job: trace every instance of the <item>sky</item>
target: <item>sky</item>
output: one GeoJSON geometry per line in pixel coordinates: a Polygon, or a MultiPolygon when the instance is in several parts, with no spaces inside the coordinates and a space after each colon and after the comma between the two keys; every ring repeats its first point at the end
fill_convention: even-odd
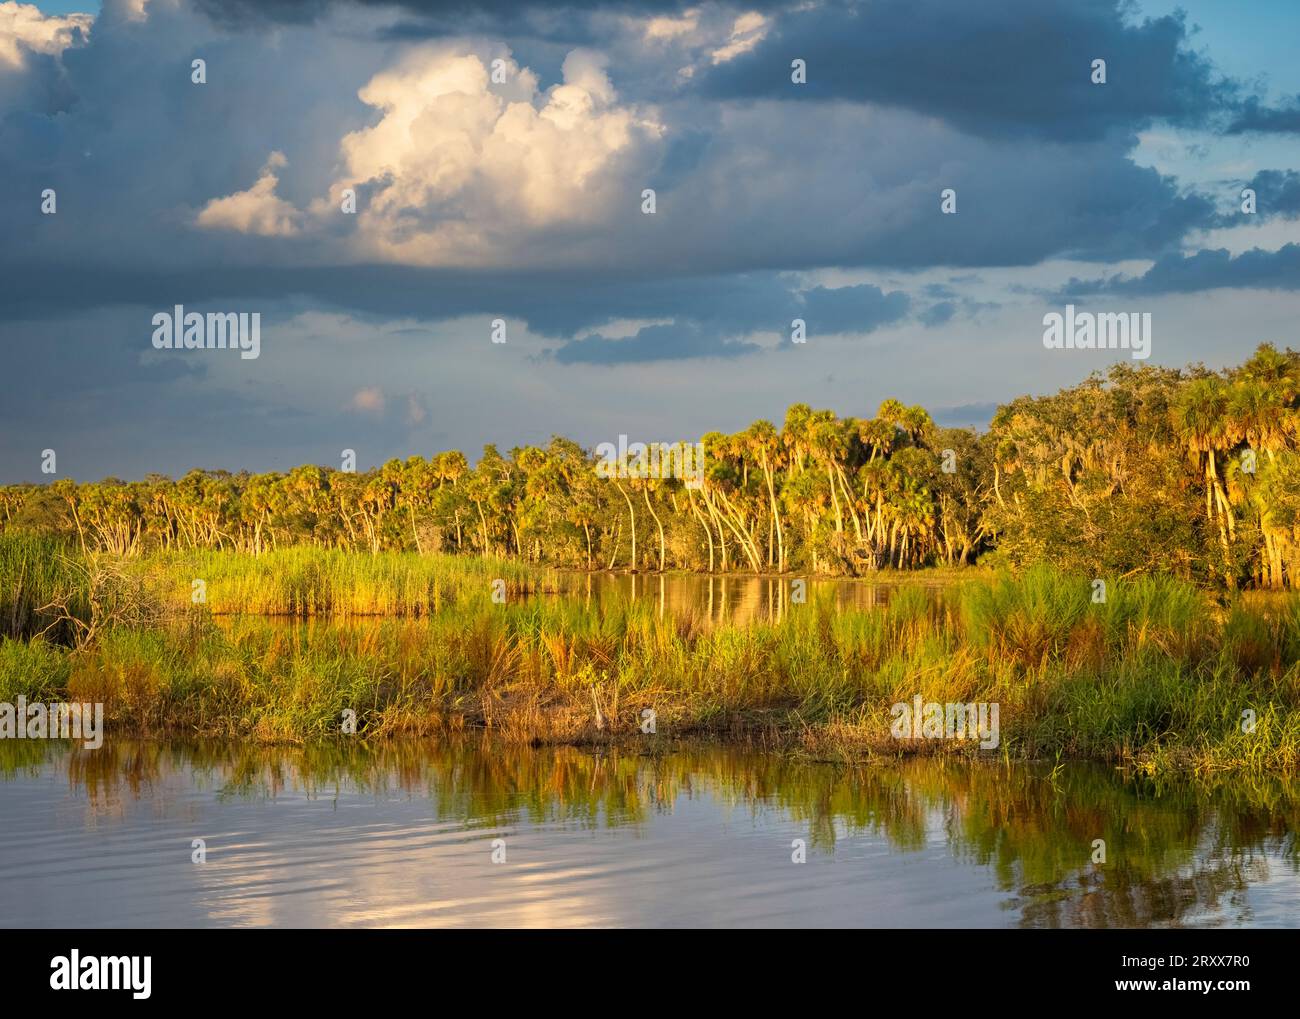
{"type": "Polygon", "coordinates": [[[284,471],[302,462],[335,466],[350,448],[360,469],[415,454],[544,443],[556,433],[583,443],[677,441],[782,417],[792,402],[868,417],[886,397],[924,405],[942,425],[985,427],[996,406],[1020,395],[1052,393],[1133,354],[1129,351],[1045,347],[1045,316],[1066,311],[1150,314],[1150,364],[1239,364],[1260,342],[1291,346],[1300,309],[1300,6],[1290,2],[1062,0],[754,0],[750,3],[289,0],[111,0],[0,6],[0,483],[43,480],[44,450],[56,450],[58,476],[86,480],[205,469],[284,471]],[[220,349],[157,349],[157,315],[259,315],[258,357],[220,349]]]}

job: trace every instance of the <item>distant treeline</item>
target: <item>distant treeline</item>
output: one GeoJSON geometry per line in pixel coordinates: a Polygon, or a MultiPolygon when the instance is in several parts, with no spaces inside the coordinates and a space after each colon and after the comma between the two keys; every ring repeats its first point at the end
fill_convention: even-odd
{"type": "Polygon", "coordinates": [[[965,564],[990,553],[1014,566],[1044,561],[1095,577],[1163,573],[1223,586],[1296,587],[1300,536],[1300,354],[1262,345],[1244,365],[1217,373],[1198,365],[1182,370],[1122,363],[1054,396],[1020,398],[998,410],[987,433],[937,427],[926,410],[886,399],[872,418],[853,418],[795,403],[780,428],[761,420],[740,433],[703,435],[704,467],[698,479],[639,477],[634,449],[625,470],[595,470],[605,460],[565,438],[502,453],[488,445],[475,467],[458,451],[398,460],[363,474],[305,465],[280,475],[195,470],[176,481],[154,474],[141,481],[0,486],[0,525],[4,530],[61,535],[88,548],[123,555],[170,549],[226,549],[251,552],[302,544],[366,551],[403,550],[501,557],[568,567],[841,573],[965,564]]]}

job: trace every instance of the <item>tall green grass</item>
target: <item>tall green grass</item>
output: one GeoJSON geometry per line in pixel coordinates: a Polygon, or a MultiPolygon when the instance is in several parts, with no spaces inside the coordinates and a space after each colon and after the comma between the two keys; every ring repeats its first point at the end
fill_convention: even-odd
{"type": "MultiPolygon", "coordinates": [[[[71,568],[70,557],[75,555],[73,547],[58,539],[24,533],[0,534],[0,633],[15,637],[30,636],[50,625],[54,618],[54,613],[40,611],[57,597],[72,594],[68,607],[74,612],[89,613],[89,606],[83,577],[71,568]]],[[[65,634],[61,628],[52,638],[61,638],[65,634]]]]}
{"type": "Polygon", "coordinates": [[[166,628],[112,630],[81,653],[57,652],[41,641],[0,643],[3,689],[61,690],[78,699],[104,701],[111,724],[135,733],[185,732],[262,740],[306,740],[338,734],[343,711],[356,711],[362,732],[374,736],[482,727],[512,739],[563,742],[638,736],[642,709],[656,710],[660,734],[738,734],[802,746],[821,755],[966,749],[970,744],[892,739],[889,706],[913,700],[999,703],[1003,754],[1032,758],[1064,756],[1129,760],[1154,770],[1236,768],[1293,770],[1300,765],[1300,598],[1239,599],[1223,607],[1189,586],[1165,578],[1111,582],[1104,603],[1093,603],[1091,582],[1041,568],[1018,576],[1000,575],[941,591],[904,587],[879,609],[843,611],[820,595],[773,623],[708,625],[692,615],[662,615],[646,601],[606,600],[598,613],[569,598],[492,602],[485,579],[464,573],[454,609],[419,618],[275,620],[197,613],[166,628]]]}
{"type": "Polygon", "coordinates": [[[311,547],[292,547],[256,556],[234,552],[201,551],[155,555],[143,565],[157,580],[166,603],[175,606],[192,604],[195,579],[204,581],[207,609],[216,614],[246,613],[273,616],[357,615],[426,616],[489,590],[493,580],[504,580],[507,598],[554,588],[554,573],[506,561],[444,555],[386,552],[373,555],[311,547]]]}
{"type": "MultiPolygon", "coordinates": [[[[389,552],[372,555],[311,547],[293,547],[259,555],[218,551],[166,552],[121,562],[124,569],[143,584],[154,609],[174,614],[189,613],[196,605],[215,615],[248,614],[271,616],[427,616],[489,594],[494,581],[503,580],[506,599],[558,589],[558,573],[507,561],[452,556],[389,552]]],[[[66,606],[74,615],[89,621],[92,611],[86,574],[75,567],[86,560],[75,548],[57,540],[24,534],[0,534],[0,633],[26,638],[50,624],[55,614],[39,610],[59,597],[70,596],[66,606]]],[[[51,639],[66,639],[65,627],[51,633],[51,639]]]]}

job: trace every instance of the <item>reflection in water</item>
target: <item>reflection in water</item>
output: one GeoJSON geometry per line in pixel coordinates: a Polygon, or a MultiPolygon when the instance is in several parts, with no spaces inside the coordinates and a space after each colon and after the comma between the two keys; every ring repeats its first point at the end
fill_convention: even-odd
{"type": "MultiPolygon", "coordinates": [[[[803,585],[799,597],[840,610],[868,610],[883,606],[899,586],[850,579],[698,575],[694,574],[658,575],[559,572],[554,590],[514,596],[522,601],[554,599],[580,608],[594,619],[615,617],[632,603],[652,606],[659,618],[689,620],[692,628],[724,623],[740,626],[783,621],[795,603],[794,583],[803,585]]],[[[255,621],[256,625],[311,632],[340,628],[361,631],[375,626],[375,617],[363,615],[266,616],[230,614],[213,617],[218,626],[230,627],[237,621],[255,621]]],[[[944,587],[940,584],[923,585],[914,581],[908,587],[922,597],[938,598],[944,587]]],[[[456,611],[452,605],[443,611],[456,611]]]]}
{"type": "Polygon", "coordinates": [[[714,622],[728,621],[738,625],[780,621],[790,609],[794,582],[798,579],[804,586],[804,594],[810,601],[819,596],[829,597],[841,609],[868,609],[884,604],[891,587],[858,580],[685,574],[671,575],[648,575],[601,573],[572,574],[562,574],[560,596],[580,601],[589,609],[599,609],[602,605],[630,600],[652,602],[660,617],[692,615],[714,622]]]}
{"type": "Polygon", "coordinates": [[[412,741],[369,747],[345,744],[282,748],[117,743],[92,753],[42,742],[0,742],[0,923],[7,926],[330,925],[713,925],[1044,926],[1291,925],[1300,907],[1300,786],[1284,779],[1242,779],[1216,786],[1128,779],[1100,766],[983,765],[937,758],[850,768],[708,745],[661,755],[497,746],[474,741],[438,747],[412,741]],[[207,863],[190,862],[194,838],[206,839],[207,863]],[[806,840],[807,864],[791,863],[794,839],[806,840]],[[491,842],[506,839],[507,861],[491,862],[491,842]],[[1105,841],[1106,863],[1092,863],[1096,839],[1105,841]]]}

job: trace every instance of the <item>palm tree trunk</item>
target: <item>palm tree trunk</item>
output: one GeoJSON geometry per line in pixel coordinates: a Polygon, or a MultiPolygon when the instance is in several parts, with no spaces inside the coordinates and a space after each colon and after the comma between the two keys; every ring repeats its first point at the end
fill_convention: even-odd
{"type": "Polygon", "coordinates": [[[827,460],[826,467],[826,472],[830,486],[836,521],[836,534],[843,533],[843,519],[838,498],[836,487],[836,480],[829,460],[827,460]]]}
{"type": "Polygon", "coordinates": [[[728,571],[729,561],[724,529],[718,513],[706,489],[702,489],[701,494],[710,516],[718,530],[722,561],[721,568],[724,573],[728,571]]]}
{"type": "Polygon", "coordinates": [[[423,554],[419,535],[415,519],[413,504],[408,502],[408,511],[412,528],[413,536],[417,550],[417,554],[423,554]]]}
{"type": "Polygon", "coordinates": [[[488,534],[485,517],[481,503],[477,500],[473,500],[480,517],[483,548],[482,554],[485,558],[488,554],[488,534]]]}
{"type": "Polygon", "coordinates": [[[616,480],[616,486],[625,499],[628,505],[631,523],[631,568],[634,573],[637,568],[636,541],[636,535],[635,512],[632,502],[620,482],[616,480]]]}
{"type": "Polygon", "coordinates": [[[659,542],[659,572],[663,574],[665,563],[665,542],[663,525],[658,515],[654,509],[649,496],[649,488],[648,485],[643,488],[643,494],[648,509],[657,526],[659,542]]]}
{"type": "Polygon", "coordinates": [[[695,504],[692,489],[686,488],[688,502],[693,512],[699,520],[705,532],[708,544],[708,571],[711,575],[714,571],[714,545],[712,531],[703,515],[695,504]]]}
{"type": "Polygon", "coordinates": [[[616,522],[616,527],[610,560],[607,569],[612,571],[615,565],[619,541],[621,534],[621,523],[616,522]]]}
{"type": "Polygon", "coordinates": [[[847,485],[843,470],[837,463],[836,470],[839,477],[842,488],[846,498],[846,502],[854,525],[855,533],[858,542],[862,544],[863,536],[860,521],[854,505],[854,500],[847,485]]]}
{"type": "Polygon", "coordinates": [[[783,538],[783,530],[777,501],[775,495],[773,473],[768,466],[765,454],[762,465],[766,477],[773,517],[775,524],[778,554],[778,571],[783,573],[785,569],[785,556],[783,538]]]}

